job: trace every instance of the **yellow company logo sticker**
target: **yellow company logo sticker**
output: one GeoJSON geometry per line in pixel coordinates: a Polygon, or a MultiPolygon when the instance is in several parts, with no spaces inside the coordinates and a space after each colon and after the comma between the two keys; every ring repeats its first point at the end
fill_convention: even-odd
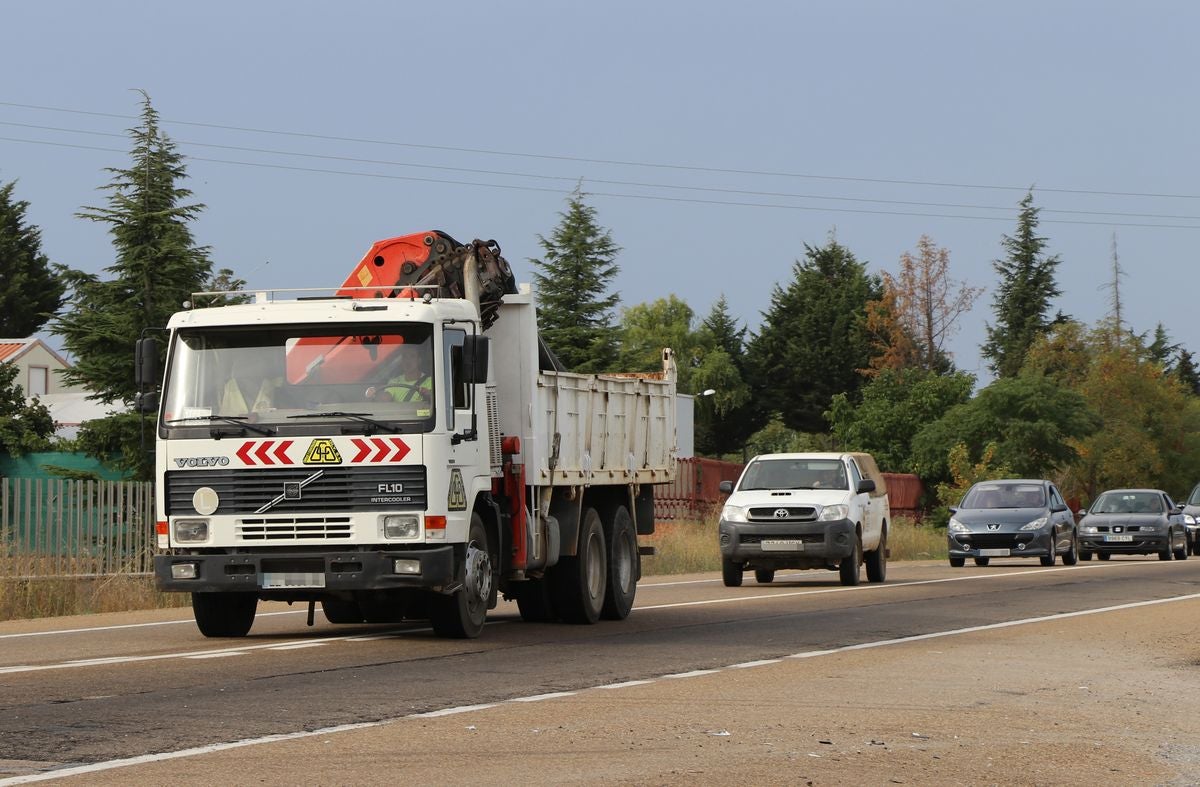
{"type": "Polygon", "coordinates": [[[303,459],[303,464],[340,464],[342,459],[331,438],[317,438],[311,443],[303,459]]]}
{"type": "Polygon", "coordinates": [[[462,478],[461,471],[457,468],[453,468],[451,472],[447,504],[448,510],[459,511],[466,509],[466,497],[464,483],[462,478]]]}

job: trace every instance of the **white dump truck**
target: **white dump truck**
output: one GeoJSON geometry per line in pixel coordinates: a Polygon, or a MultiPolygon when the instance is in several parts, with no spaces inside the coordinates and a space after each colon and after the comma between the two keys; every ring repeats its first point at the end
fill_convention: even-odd
{"type": "Polygon", "coordinates": [[[246,293],[200,294],[169,322],[160,391],[154,339],[138,342],[137,363],[141,410],[156,411],[157,587],[191,594],[196,623],[206,637],[239,637],[250,631],[259,599],[307,603],[311,626],[316,603],[333,624],[428,619],[437,635],[477,637],[499,595],[516,600],[523,619],[588,623],[629,615],[640,576],[639,538],[654,531],[653,486],[670,482],[676,473],[676,382],[673,356],[663,350],[661,371],[645,374],[590,375],[564,372],[539,340],[535,296],[527,286],[518,288],[494,241],[460,244],[442,232],[433,231],[376,242],[340,289],[321,295],[272,292],[246,293]]]}

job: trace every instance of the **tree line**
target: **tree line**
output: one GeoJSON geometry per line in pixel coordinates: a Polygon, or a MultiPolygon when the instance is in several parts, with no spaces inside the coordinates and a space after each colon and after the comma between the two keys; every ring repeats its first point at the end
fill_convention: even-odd
{"type": "MultiPolygon", "coordinates": [[[[543,339],[571,372],[656,371],[664,345],[676,350],[681,391],[695,394],[697,453],[739,461],[757,453],[802,450],[861,450],[873,453],[883,470],[916,473],[930,490],[929,507],[948,506],[974,479],[999,476],[1052,477],[1072,497],[1085,501],[1107,486],[1153,486],[1181,495],[1195,483],[1200,450],[1200,378],[1192,354],[1171,339],[1163,325],[1141,334],[1122,321],[1119,264],[1114,242],[1111,314],[1093,326],[1056,311],[1058,256],[1048,254],[1031,191],[1021,201],[1014,231],[1002,237],[982,355],[994,377],[987,385],[955,367],[945,345],[984,290],[951,277],[949,252],[924,235],[892,271],[875,274],[834,236],[804,248],[785,283],[775,285],[755,331],[731,313],[722,293],[702,317],[676,296],[625,306],[613,288],[622,250],[580,186],[568,198],[550,234],[537,236],[541,256],[532,260],[543,339]]],[[[0,186],[0,335],[24,337],[44,328],[58,336],[75,363],[64,378],[93,392],[93,398],[125,412],[86,423],[75,441],[55,447],[82,451],[136,477],[150,478],[152,468],[141,437],[141,417],[129,411],[134,398],[132,343],[160,326],[196,290],[238,290],[245,285],[230,269],[215,269],[209,248],[197,243],[189,228],[206,207],[191,200],[184,158],[162,129],[149,97],[143,94],[140,123],[130,130],[129,166],[110,169],[104,205],[83,207],[76,216],[108,226],[115,261],[97,275],[52,262],[42,253],[40,231],[24,219],[28,204],[16,198],[15,182],[0,186]]],[[[44,405],[21,396],[11,364],[0,364],[0,451],[15,455],[51,447],[54,426],[44,405]]]]}

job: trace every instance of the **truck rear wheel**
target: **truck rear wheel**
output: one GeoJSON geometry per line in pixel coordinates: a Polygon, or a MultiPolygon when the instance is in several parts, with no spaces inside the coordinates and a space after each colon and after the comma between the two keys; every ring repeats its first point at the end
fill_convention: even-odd
{"type": "Polygon", "coordinates": [[[608,541],[608,563],[607,586],[600,617],[610,620],[624,620],[629,614],[633,605],[637,587],[639,554],[631,516],[626,507],[620,506],[615,510],[608,541]]]}
{"type": "Polygon", "coordinates": [[[257,597],[254,593],[214,592],[193,592],[192,597],[193,613],[199,630],[204,636],[212,638],[225,637],[244,637],[252,627],[256,613],[257,597]]]}
{"type": "Polygon", "coordinates": [[[430,621],[435,634],[447,638],[477,638],[483,628],[493,587],[493,579],[491,553],[486,531],[479,515],[473,512],[465,554],[462,586],[451,595],[437,594],[430,599],[430,621]]]}
{"type": "Polygon", "coordinates": [[[514,593],[522,620],[529,622],[552,622],[556,616],[548,578],[539,578],[524,581],[515,587],[514,593]]]}
{"type": "Polygon", "coordinates": [[[585,508],[581,519],[577,555],[562,557],[552,571],[557,609],[565,622],[588,624],[595,623],[599,618],[605,600],[607,580],[607,552],[600,517],[595,508],[585,508]]]}
{"type": "Polygon", "coordinates": [[[352,600],[348,601],[340,599],[326,598],[321,601],[322,612],[330,624],[355,624],[364,622],[364,615],[357,602],[352,600]]]}

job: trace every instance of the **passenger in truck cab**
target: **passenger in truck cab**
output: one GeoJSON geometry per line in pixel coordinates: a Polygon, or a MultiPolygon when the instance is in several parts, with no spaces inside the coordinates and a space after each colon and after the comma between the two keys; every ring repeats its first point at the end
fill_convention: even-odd
{"type": "Polygon", "coordinates": [[[283,374],[273,374],[269,364],[261,358],[249,355],[241,355],[234,362],[229,379],[223,389],[220,404],[220,415],[247,415],[253,412],[260,412],[272,409],[276,406],[275,398],[278,391],[283,384],[283,374]]]}

